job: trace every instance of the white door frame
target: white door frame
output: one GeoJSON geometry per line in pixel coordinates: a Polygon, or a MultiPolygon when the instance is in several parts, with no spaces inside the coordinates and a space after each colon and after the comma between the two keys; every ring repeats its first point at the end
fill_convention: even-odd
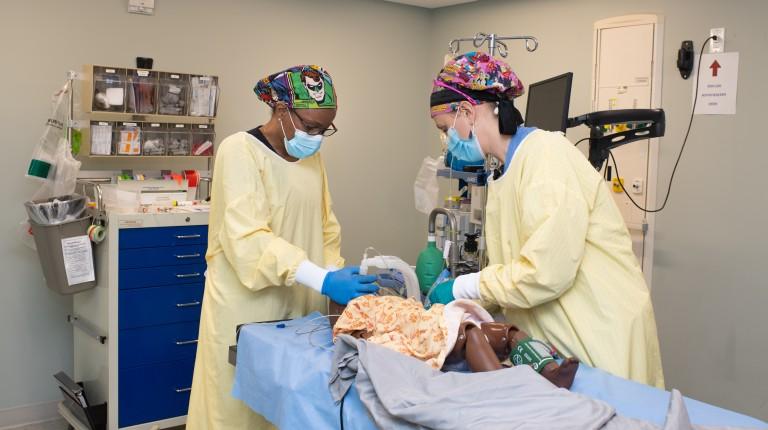
{"type": "MultiPolygon", "coordinates": [[[[598,54],[600,31],[605,29],[637,25],[654,24],[654,34],[651,85],[651,108],[661,108],[663,45],[663,17],[649,14],[635,14],[604,19],[595,22],[593,34],[593,62],[592,95],[592,110],[598,110],[598,91],[597,78],[599,74],[598,54]]],[[[649,140],[648,159],[648,176],[646,188],[646,200],[644,204],[646,208],[655,209],[657,204],[658,168],[658,152],[659,138],[649,140]]],[[[647,213],[646,217],[648,226],[644,238],[644,246],[642,268],[648,287],[651,288],[654,255],[655,213],[647,213]]]]}

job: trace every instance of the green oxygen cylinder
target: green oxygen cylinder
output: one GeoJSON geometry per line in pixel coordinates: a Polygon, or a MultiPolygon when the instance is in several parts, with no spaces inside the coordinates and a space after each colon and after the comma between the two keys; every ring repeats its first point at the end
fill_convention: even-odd
{"type": "Polygon", "coordinates": [[[416,273],[420,289],[423,294],[427,293],[443,270],[445,266],[442,252],[437,248],[434,236],[429,236],[426,248],[421,251],[417,260],[416,273]]]}

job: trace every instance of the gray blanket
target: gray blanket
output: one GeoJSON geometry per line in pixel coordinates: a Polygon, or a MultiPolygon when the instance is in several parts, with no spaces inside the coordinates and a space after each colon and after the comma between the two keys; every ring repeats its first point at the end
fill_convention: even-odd
{"type": "MultiPolygon", "coordinates": [[[[475,373],[442,372],[434,370],[419,360],[378,345],[344,335],[337,339],[329,385],[334,400],[339,403],[354,382],[362,401],[376,425],[383,429],[484,429],[530,429],[661,430],[653,424],[619,416],[612,407],[603,402],[556,387],[527,366],[520,366],[493,372],[475,373]]],[[[666,423],[662,430],[705,430],[705,428],[691,425],[682,397],[679,392],[673,391],[666,423]]]]}

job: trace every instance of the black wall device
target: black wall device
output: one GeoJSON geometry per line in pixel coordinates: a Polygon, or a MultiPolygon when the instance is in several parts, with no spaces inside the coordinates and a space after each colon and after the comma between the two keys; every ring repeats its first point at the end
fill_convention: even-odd
{"type": "Polygon", "coordinates": [[[144,57],[136,57],[136,62],[137,68],[144,69],[152,69],[153,67],[153,60],[152,58],[144,57]]]}
{"type": "Polygon", "coordinates": [[[685,41],[683,41],[681,47],[678,52],[677,62],[677,66],[683,79],[688,79],[690,76],[693,68],[694,62],[693,43],[690,39],[685,41]]]}

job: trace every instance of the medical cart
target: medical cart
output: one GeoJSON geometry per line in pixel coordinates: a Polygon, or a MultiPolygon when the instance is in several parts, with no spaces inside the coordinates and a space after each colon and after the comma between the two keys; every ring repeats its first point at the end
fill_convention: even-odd
{"type": "MultiPolygon", "coordinates": [[[[206,267],[205,258],[208,230],[208,213],[158,213],[154,214],[109,214],[107,239],[96,247],[97,287],[74,296],[73,313],[69,318],[74,327],[74,380],[82,387],[91,409],[106,408],[106,430],[126,429],[137,430],[173,427],[185,423],[191,388],[206,267]]],[[[75,429],[89,429],[89,425],[78,418],[78,405],[71,402],[61,402],[60,412],[75,429]]],[[[70,382],[68,391],[78,391],[70,382]]]]}

